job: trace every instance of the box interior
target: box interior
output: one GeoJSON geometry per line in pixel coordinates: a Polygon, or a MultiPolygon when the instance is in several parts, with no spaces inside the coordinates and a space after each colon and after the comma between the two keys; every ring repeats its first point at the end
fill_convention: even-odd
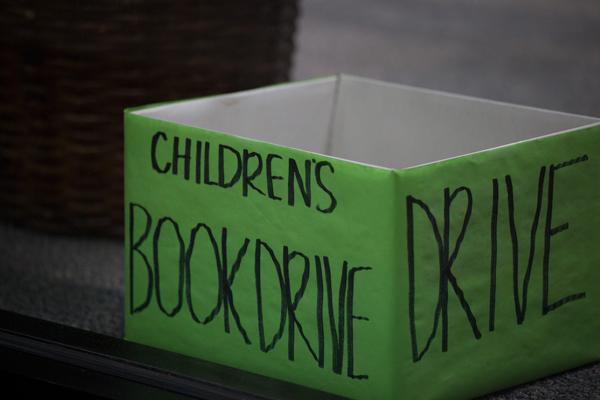
{"type": "Polygon", "coordinates": [[[594,118],[479,99],[343,75],[175,103],[140,110],[134,113],[149,117],[236,135],[386,168],[405,168],[542,136],[600,122],[594,118]]]}

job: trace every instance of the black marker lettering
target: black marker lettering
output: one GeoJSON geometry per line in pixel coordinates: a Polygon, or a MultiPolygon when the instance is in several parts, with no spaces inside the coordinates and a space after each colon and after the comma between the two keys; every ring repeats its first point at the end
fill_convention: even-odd
{"type": "Polygon", "coordinates": [[[435,338],[440,317],[442,321],[442,352],[448,352],[448,282],[451,285],[467,317],[475,338],[479,340],[481,336],[476,319],[464,294],[451,270],[456,258],[465,235],[472,211],[472,195],[470,189],[463,186],[450,193],[449,188],[444,189],[444,234],[442,238],[435,218],[426,203],[411,196],[407,196],[407,229],[409,288],[409,313],[411,337],[414,363],[421,360],[435,338]],[[440,268],[440,279],[438,301],[434,315],[434,324],[431,333],[423,350],[419,353],[417,345],[415,313],[414,307],[415,303],[414,270],[414,226],[413,207],[414,203],[418,205],[427,215],[437,242],[440,268]],[[450,220],[450,208],[457,195],[463,191],[467,197],[467,205],[461,229],[458,235],[453,251],[450,252],[449,234],[450,220]]]}
{"type": "Polygon", "coordinates": [[[227,145],[219,144],[219,155],[218,159],[219,163],[219,186],[225,188],[232,187],[240,178],[242,171],[242,162],[241,157],[237,150],[227,145]],[[230,181],[226,182],[225,173],[225,150],[229,151],[229,152],[235,156],[236,163],[235,168],[235,172],[229,180],[230,181]]]}
{"type": "Polygon", "coordinates": [[[332,345],[332,369],[337,374],[341,374],[343,365],[344,333],[345,326],[346,302],[347,275],[348,266],[345,260],[343,264],[339,290],[338,291],[337,328],[336,323],[333,298],[333,293],[330,264],[328,257],[323,257],[327,295],[328,311],[332,345]]]}
{"type": "Polygon", "coordinates": [[[542,205],[543,190],[545,177],[545,172],[546,168],[542,167],[539,174],[536,207],[531,229],[528,262],[523,284],[522,293],[522,305],[519,298],[519,263],[518,240],[515,223],[514,199],[512,181],[510,175],[506,175],[505,179],[507,194],[509,217],[509,224],[511,237],[513,256],[513,289],[515,308],[517,319],[517,324],[521,324],[524,322],[526,313],[528,289],[535,252],[535,241],[537,229],[539,222],[542,205]]]}
{"type": "Polygon", "coordinates": [[[202,324],[207,324],[214,319],[222,307],[223,289],[221,284],[218,285],[217,303],[207,316],[201,319],[195,312],[192,300],[193,287],[192,286],[191,261],[197,237],[199,231],[203,229],[205,230],[210,241],[211,246],[213,250],[218,282],[222,282],[222,271],[218,245],[211,229],[205,224],[199,223],[191,230],[189,242],[185,258],[185,266],[186,300],[192,319],[196,322],[202,324]]]}
{"type": "Polygon", "coordinates": [[[178,313],[182,305],[183,299],[183,295],[185,256],[185,246],[177,223],[169,217],[163,217],[158,222],[154,232],[153,241],[153,254],[156,297],[157,303],[161,311],[167,316],[172,317],[178,313]],[[178,273],[179,277],[177,286],[178,300],[175,306],[169,311],[165,307],[162,300],[160,281],[159,252],[160,244],[159,243],[163,225],[166,221],[170,223],[175,233],[179,246],[178,273]]]}
{"type": "Polygon", "coordinates": [[[588,160],[588,156],[584,155],[577,158],[554,165],[550,165],[547,196],[547,203],[546,224],[544,238],[543,276],[543,302],[542,311],[544,315],[570,302],[582,299],[586,297],[586,292],[581,292],[566,296],[552,303],[549,303],[549,285],[551,237],[568,229],[569,224],[565,223],[555,227],[552,226],[554,186],[555,172],[560,169],[574,165],[588,160]]]}
{"type": "Polygon", "coordinates": [[[173,140],[172,165],[172,171],[173,175],[178,175],[178,170],[179,160],[182,159],[184,163],[184,179],[188,180],[190,172],[191,150],[191,141],[189,138],[185,138],[185,142],[184,149],[183,153],[180,152],[179,145],[179,137],[175,136],[173,140]]]}
{"type": "Polygon", "coordinates": [[[218,185],[218,183],[214,181],[211,181],[210,176],[210,143],[205,141],[204,146],[204,184],[209,185],[218,185]]]}
{"type": "Polygon", "coordinates": [[[300,335],[315,360],[318,361],[318,357],[305,334],[302,326],[298,320],[295,312],[299,303],[303,296],[307,286],[310,272],[310,263],[308,257],[301,253],[294,251],[290,252],[288,246],[284,246],[283,255],[283,265],[284,279],[286,291],[286,299],[288,314],[288,359],[294,361],[295,341],[295,328],[297,328],[300,335]],[[289,269],[292,261],[297,257],[302,258],[304,266],[300,285],[296,292],[292,297],[292,293],[289,269]]]}
{"type": "Polygon", "coordinates": [[[318,347],[318,364],[320,368],[324,367],[324,351],[325,347],[324,338],[323,305],[323,281],[321,260],[319,256],[315,256],[315,264],[317,287],[316,315],[317,323],[318,347]]]}
{"type": "Polygon", "coordinates": [[[257,238],[255,248],[255,277],[257,301],[258,321],[260,348],[263,352],[268,352],[274,348],[276,344],[282,337],[284,332],[287,315],[287,304],[286,300],[287,296],[284,280],[280,264],[275,255],[271,247],[264,241],[257,238]],[[277,274],[281,297],[280,306],[280,322],[279,327],[272,340],[267,345],[264,330],[264,315],[262,298],[261,271],[261,256],[263,247],[268,252],[274,267],[277,274]]]}
{"type": "Polygon", "coordinates": [[[243,165],[242,184],[243,196],[246,197],[248,196],[248,188],[251,188],[255,191],[263,195],[265,195],[263,191],[254,185],[253,180],[259,176],[262,170],[262,158],[260,154],[254,152],[250,152],[244,148],[243,155],[243,165]],[[257,162],[257,166],[252,173],[249,173],[249,159],[256,158],[257,162]]]}
{"type": "Polygon", "coordinates": [[[202,170],[202,142],[200,141],[196,141],[195,167],[195,181],[198,185],[202,182],[202,174],[201,176],[202,170]]]}
{"type": "Polygon", "coordinates": [[[321,171],[324,166],[330,169],[332,174],[335,172],[332,164],[326,161],[321,161],[316,163],[315,170],[315,176],[317,185],[328,195],[330,199],[330,203],[328,207],[323,208],[319,205],[315,206],[317,210],[323,213],[331,213],[335,209],[337,205],[337,201],[333,193],[323,182],[322,177],[321,171]]]}
{"type": "Polygon", "coordinates": [[[347,349],[348,353],[347,370],[347,375],[353,379],[368,379],[368,375],[360,374],[355,374],[354,367],[354,320],[369,321],[369,318],[362,316],[354,315],[354,300],[355,276],[357,272],[371,270],[371,267],[358,267],[350,269],[348,276],[347,305],[347,314],[346,318],[347,324],[347,338],[348,342],[347,349]]]}
{"type": "Polygon", "coordinates": [[[490,289],[489,312],[489,331],[495,331],[495,312],[496,290],[497,266],[497,236],[498,214],[498,181],[495,177],[492,182],[493,191],[492,200],[491,222],[490,226],[491,248],[490,273],[490,289]]]}
{"type": "Polygon", "coordinates": [[[247,250],[250,241],[246,238],[238,251],[230,272],[228,272],[227,237],[227,228],[222,228],[221,247],[221,255],[222,259],[221,263],[222,271],[222,290],[224,310],[224,322],[225,332],[230,333],[229,320],[229,312],[230,310],[238,330],[242,336],[246,344],[251,344],[251,342],[246,331],[242,326],[241,321],[234,304],[232,286],[236,275],[239,270],[243,258],[247,250]]]}
{"type": "Polygon", "coordinates": [[[311,207],[311,160],[305,160],[305,174],[303,179],[295,160],[290,158],[289,163],[288,190],[288,204],[293,207],[295,203],[295,185],[299,188],[306,207],[311,207]]]}
{"type": "Polygon", "coordinates": [[[143,206],[131,202],[129,205],[129,270],[130,314],[134,314],[143,310],[149,305],[152,296],[153,274],[148,258],[140,249],[140,247],[148,237],[152,224],[152,218],[150,214],[143,206]],[[134,304],[134,269],[134,252],[138,253],[141,256],[146,268],[147,276],[147,286],[145,299],[137,308],[134,304]],[[143,232],[138,239],[134,242],[135,222],[135,208],[140,209],[144,214],[146,218],[146,224],[143,232]]]}
{"type": "Polygon", "coordinates": [[[278,155],[274,154],[268,154],[266,161],[266,168],[267,190],[268,196],[272,199],[277,200],[281,200],[282,198],[276,195],[274,189],[274,180],[283,180],[283,177],[278,175],[273,175],[272,164],[274,159],[282,159],[282,157],[278,155]]]}
{"type": "Polygon", "coordinates": [[[166,162],[162,168],[159,165],[157,158],[157,150],[158,140],[161,139],[166,142],[168,136],[164,132],[158,131],[152,136],[151,147],[151,158],[152,168],[159,173],[165,173],[169,171],[171,167],[171,162],[166,162]]]}

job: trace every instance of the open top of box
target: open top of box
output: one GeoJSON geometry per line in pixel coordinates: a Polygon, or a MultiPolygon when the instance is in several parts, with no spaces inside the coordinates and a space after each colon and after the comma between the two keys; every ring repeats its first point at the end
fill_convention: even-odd
{"type": "Polygon", "coordinates": [[[600,122],[594,118],[468,97],[344,75],[320,79],[168,104],[140,109],[134,113],[149,117],[245,137],[387,168],[406,168],[573,129],[600,122]]]}

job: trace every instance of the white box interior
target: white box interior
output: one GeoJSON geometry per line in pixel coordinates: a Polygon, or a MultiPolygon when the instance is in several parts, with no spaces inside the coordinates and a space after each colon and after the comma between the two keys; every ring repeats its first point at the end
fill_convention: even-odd
{"type": "Polygon", "coordinates": [[[403,168],[431,162],[593,124],[600,122],[594,118],[467,97],[343,75],[181,102],[139,110],[135,114],[237,135],[387,168],[403,168]]]}

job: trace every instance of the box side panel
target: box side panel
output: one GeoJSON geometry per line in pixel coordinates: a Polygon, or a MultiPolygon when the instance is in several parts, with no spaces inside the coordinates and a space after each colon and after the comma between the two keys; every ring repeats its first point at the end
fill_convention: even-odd
{"type": "Polygon", "coordinates": [[[455,159],[397,172],[401,231],[405,232],[402,243],[401,269],[407,286],[401,302],[404,317],[401,329],[410,337],[401,350],[401,374],[407,398],[430,399],[468,398],[531,380],[600,359],[600,351],[598,310],[600,306],[600,253],[598,249],[600,214],[600,125],[568,133],[560,134],[455,159]]]}
{"type": "Polygon", "coordinates": [[[347,162],[315,154],[129,114],[125,121],[126,287],[126,339],[358,399],[395,398],[398,372],[395,364],[399,343],[392,328],[399,325],[394,262],[394,172],[347,162]]]}

